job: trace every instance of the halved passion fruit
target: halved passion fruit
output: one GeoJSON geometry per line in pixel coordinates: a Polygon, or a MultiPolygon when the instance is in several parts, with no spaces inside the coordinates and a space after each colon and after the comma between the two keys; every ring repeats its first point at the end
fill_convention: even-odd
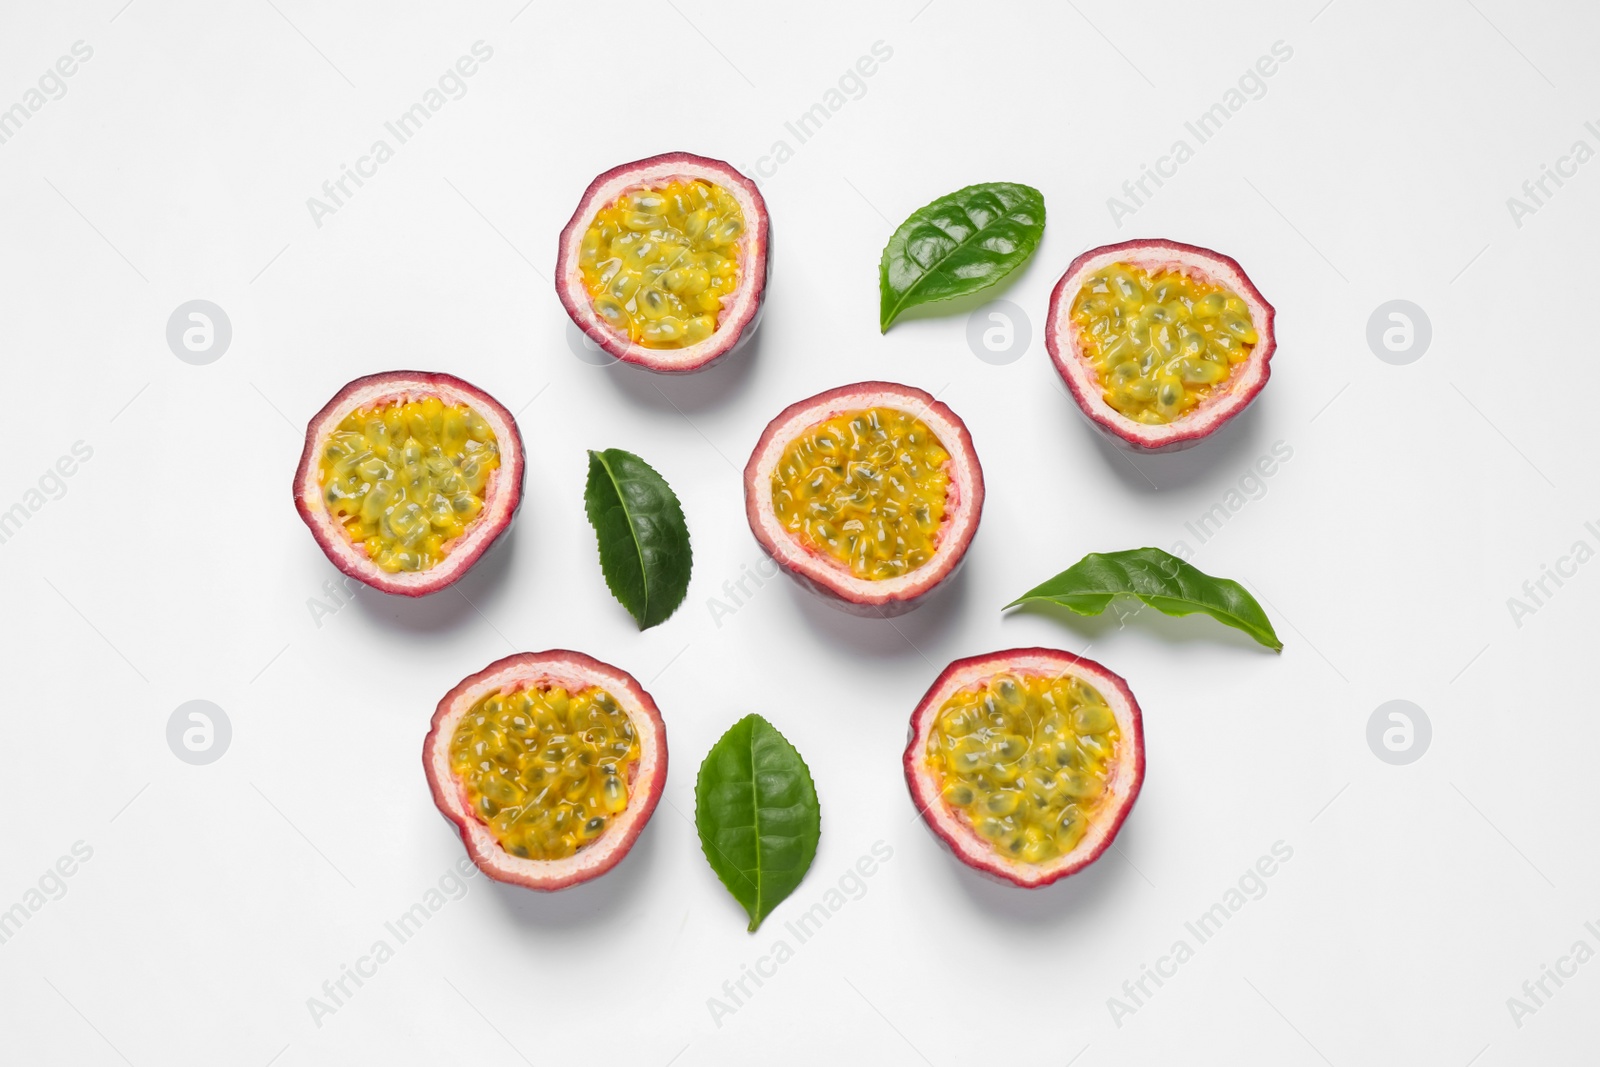
{"type": "Polygon", "coordinates": [[[370,375],[349,383],[311,419],[294,483],[295,507],[330,560],[346,574],[384,592],[412,596],[429,594],[459,579],[508,526],[521,502],[524,465],[522,442],[513,416],[487,393],[458,378],[442,373],[402,371],[370,375]]]}
{"type": "Polygon", "coordinates": [[[538,890],[554,890],[585,882],[612,869],[631,848],[658,803],[668,770],[665,727],[654,701],[628,673],[579,653],[558,650],[512,655],[463,680],[439,702],[424,746],[423,761],[436,806],[457,828],[474,863],[492,878],[538,890]]]}
{"type": "Polygon", "coordinates": [[[855,613],[885,616],[906,611],[957,570],[981,517],[984,489],[981,469],[966,426],[949,408],[921,389],[884,382],[864,382],[831,390],[789,406],[767,426],[745,468],[746,513],[753,533],[764,550],[792,576],[833,603],[855,613]]]}
{"type": "Polygon", "coordinates": [[[738,348],[756,330],[766,288],[770,225],[764,200],[754,183],[727,163],[681,152],[665,154],[618,166],[593,180],[560,237],[556,274],[557,293],[573,322],[600,348],[622,361],[663,372],[682,373],[702,369],[738,348]]]}
{"type": "Polygon", "coordinates": [[[1048,884],[1090,865],[1111,844],[1142,787],[1145,765],[1141,712],[1125,681],[1095,662],[1057,650],[1026,647],[955,661],[940,675],[913,712],[903,764],[912,799],[932,832],[965,864],[985,874],[1031,889],[1048,884]]]}
{"type": "Polygon", "coordinates": [[[1082,410],[1098,428],[1119,442],[1147,452],[1178,451],[1198,443],[1247,407],[1267,382],[1274,348],[1274,311],[1234,259],[1204,248],[1161,240],[1137,240],[1093,249],[1075,259],[1052,293],[1045,339],[1054,364],[1082,410]]]}

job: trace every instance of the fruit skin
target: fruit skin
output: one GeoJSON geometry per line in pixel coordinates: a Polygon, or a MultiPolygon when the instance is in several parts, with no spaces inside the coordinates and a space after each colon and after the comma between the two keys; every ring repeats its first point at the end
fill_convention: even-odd
{"type": "Polygon", "coordinates": [[[455,825],[473,862],[490,878],[535,890],[554,891],[592,880],[612,869],[629,851],[657,807],[666,778],[668,757],[664,722],[652,698],[628,672],[569,649],[509,655],[464,679],[439,701],[423,746],[423,765],[436,806],[448,821],[455,825]],[[479,700],[492,693],[543,681],[554,682],[572,689],[599,686],[611,694],[628,713],[640,738],[640,756],[630,788],[628,806],[597,840],[562,860],[535,860],[513,856],[502,849],[487,826],[470,813],[461,787],[450,768],[449,746],[457,721],[479,700]]]}
{"type": "Polygon", "coordinates": [[[764,304],[770,253],[770,221],[765,201],[755,183],[726,162],[683,152],[671,152],[619,165],[597,176],[585,191],[559,239],[555,279],[557,294],[570,318],[589,339],[619,361],[663,373],[690,373],[705,369],[741,347],[756,331],[764,304]],[[594,311],[578,265],[583,234],[599,210],[630,189],[660,185],[678,177],[706,179],[724,188],[739,201],[746,222],[745,250],[739,262],[740,276],[734,299],[719,312],[717,329],[709,338],[697,344],[675,349],[654,349],[633,343],[612,331],[594,311]]]}
{"type": "Polygon", "coordinates": [[[347,384],[310,420],[294,483],[294,498],[297,511],[330,561],[343,573],[385,593],[419,597],[449,586],[465,574],[510,524],[521,504],[524,476],[524,451],[520,432],[511,413],[486,392],[457,377],[440,372],[394,371],[363,376],[347,384]],[[318,478],[318,460],[323,442],[352,410],[382,402],[423,398],[436,395],[450,404],[466,403],[490,424],[498,444],[500,464],[487,483],[484,509],[443,560],[429,570],[388,574],[352,545],[340,525],[327,512],[318,478]]]}
{"type": "Polygon", "coordinates": [[[1275,351],[1274,310],[1233,258],[1203,247],[1165,240],[1140,239],[1093,248],[1074,259],[1052,292],[1045,331],[1046,346],[1056,368],[1081,410],[1101,432],[1120,444],[1144,453],[1164,453],[1190,449],[1248,407],[1270,378],[1270,361],[1275,351]],[[1082,358],[1070,320],[1072,303],[1088,274],[1097,268],[1121,260],[1149,269],[1180,265],[1234,291],[1246,302],[1260,339],[1243,365],[1237,368],[1220,390],[1192,411],[1170,423],[1158,426],[1144,425],[1121,414],[1104,401],[1096,370],[1082,358]]]}
{"type": "Polygon", "coordinates": [[[767,425],[744,469],[746,516],[756,540],[770,557],[801,585],[834,606],[858,616],[887,617],[908,612],[959,569],[981,518],[985,490],[981,467],[968,429],[957,415],[927,392],[911,386],[879,381],[866,381],[829,390],[790,405],[767,425]],[[771,508],[771,475],[786,446],[799,433],[839,413],[875,406],[887,406],[917,413],[939,439],[950,456],[950,488],[946,505],[946,519],[934,557],[910,574],[877,582],[853,576],[844,564],[804,548],[781,524],[771,508]]]}
{"type": "Polygon", "coordinates": [[[1061,650],[1033,647],[1000,651],[954,661],[940,674],[912,713],[903,767],[913,803],[932,833],[961,861],[985,876],[1026,888],[1046,886],[1091,864],[1112,844],[1141,790],[1146,769],[1141,710],[1124,680],[1096,662],[1061,650]],[[1072,673],[1096,687],[1116,716],[1122,745],[1132,747],[1127,756],[1118,760],[1116,773],[1108,780],[1106,804],[1097,812],[1094,823],[1073,851],[1041,865],[1006,859],[944,804],[936,774],[926,763],[926,743],[941,706],[953,692],[1005,670],[1023,670],[1054,675],[1072,673]]]}

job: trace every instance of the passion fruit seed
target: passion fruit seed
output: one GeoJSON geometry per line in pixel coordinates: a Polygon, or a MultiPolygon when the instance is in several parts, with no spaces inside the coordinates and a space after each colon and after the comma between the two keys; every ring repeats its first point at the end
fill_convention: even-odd
{"type": "Polygon", "coordinates": [[[1097,370],[1106,402],[1121,414],[1147,425],[1166,424],[1188,412],[1228,380],[1234,367],[1244,362],[1259,338],[1246,303],[1229,289],[1188,275],[1179,270],[1159,270],[1153,275],[1127,262],[1116,262],[1090,275],[1076,296],[1070,316],[1080,335],[1082,350],[1097,370]]]}
{"type": "Polygon", "coordinates": [[[715,332],[722,301],[733,293],[738,283],[737,245],[746,228],[739,202],[720,186],[701,179],[630,191],[599,211],[583,235],[578,264],[595,312],[618,334],[648,348],[679,348],[702,342],[715,332]]]}
{"type": "Polygon", "coordinates": [[[928,562],[933,556],[946,505],[949,453],[925,423],[906,412],[882,406],[841,414],[807,430],[788,444],[772,475],[773,511],[787,530],[811,546],[846,564],[854,576],[875,581],[899,577],[928,562]]]}
{"type": "Polygon", "coordinates": [[[485,697],[461,717],[452,736],[449,753],[452,773],[464,786],[471,812],[486,824],[502,847],[515,856],[540,860],[564,859],[598,839],[612,819],[628,807],[630,782],[641,751],[632,721],[610,694],[596,686],[573,693],[561,687],[532,687],[485,697]]]}
{"type": "Polygon", "coordinates": [[[1007,672],[953,694],[939,710],[927,741],[927,760],[939,779],[943,801],[968,819],[975,830],[1006,857],[1026,863],[1043,863],[1072,851],[1082,839],[1105,795],[1109,770],[1117,755],[1119,733],[1115,716],[1096,688],[1076,677],[1007,672]]]}
{"type": "Polygon", "coordinates": [[[466,404],[447,406],[436,396],[419,400],[397,401],[351,412],[328,438],[319,463],[319,481],[330,514],[341,524],[353,544],[363,546],[368,556],[385,572],[425,570],[440,562],[484,506],[488,478],[499,465],[498,445],[489,424],[466,404]]]}

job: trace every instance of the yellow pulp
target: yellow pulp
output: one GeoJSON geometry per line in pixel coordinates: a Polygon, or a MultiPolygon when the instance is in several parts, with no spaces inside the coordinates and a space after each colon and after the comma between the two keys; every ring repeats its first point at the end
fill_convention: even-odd
{"type": "Polygon", "coordinates": [[[949,478],[944,466],[951,457],[927,425],[910,413],[877,407],[843,414],[816,425],[791,441],[772,474],[773,511],[786,528],[811,546],[846,564],[855,577],[874,580],[899,577],[931,559],[944,514],[949,478]]]}
{"type": "Polygon", "coordinates": [[[321,484],[330,514],[342,524],[352,543],[363,546],[368,556],[387,573],[430,569],[447,555],[450,545],[482,510],[489,475],[499,464],[497,442],[487,422],[467,405],[446,406],[439,397],[353,410],[329,438],[319,464],[321,484]]]}
{"type": "Polygon", "coordinates": [[[603,834],[611,818],[627,809],[630,775],[641,753],[632,721],[609,693],[595,686],[572,694],[562,687],[538,687],[485,697],[461,718],[451,739],[450,758],[453,775],[464,784],[472,812],[488,826],[498,842],[512,855],[540,860],[565,859],[603,834]]]}
{"type": "Polygon", "coordinates": [[[1114,715],[1097,690],[1083,680],[1069,676],[999,673],[987,682],[956,693],[941,707],[927,743],[928,761],[940,778],[944,803],[964,814],[978,833],[1005,855],[1030,863],[1043,863],[1071,851],[1080,842],[1105,794],[1107,778],[1117,752],[1119,733],[1114,715]]]}
{"type": "Polygon", "coordinates": [[[1167,424],[1192,409],[1228,379],[1234,367],[1244,361],[1259,338],[1244,300],[1226,288],[1166,269],[1153,276],[1138,266],[1118,262],[1103,268],[1087,280],[1076,296],[1071,313],[1086,355],[1096,367],[1106,402],[1120,413],[1145,424],[1167,424]]]}
{"type": "Polygon", "coordinates": [[[723,299],[734,293],[738,279],[737,243],[746,226],[738,201],[720,186],[701,180],[687,182],[674,181],[658,189],[633,190],[599,211],[583,236],[579,267],[595,311],[616,333],[648,348],[677,348],[699,343],[714,334],[723,299]]]}

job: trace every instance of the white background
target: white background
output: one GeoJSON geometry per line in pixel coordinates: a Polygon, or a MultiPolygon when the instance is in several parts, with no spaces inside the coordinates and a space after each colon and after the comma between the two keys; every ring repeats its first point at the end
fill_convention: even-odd
{"type": "Polygon", "coordinates": [[[12,419],[0,508],[16,503],[80,439],[94,454],[0,551],[8,693],[0,758],[0,909],[19,901],[77,840],[94,854],[0,951],[0,1061],[74,1064],[558,1063],[600,1054],[644,1065],[776,1062],[1169,1064],[1507,1064],[1590,1060],[1600,963],[1588,963],[1517,1027],[1506,1002],[1600,920],[1593,606],[1600,565],[1588,564],[1517,627],[1505,603],[1600,520],[1593,470],[1596,161],[1516,226],[1505,202],[1600,120],[1593,9],[1554,1],[1191,4],[717,3],[319,5],[301,1],[12,3],[0,35],[0,107],[10,106],[79,39],[94,55],[0,150],[0,330],[12,419]],[[634,672],[665,711],[673,759],[665,800],[632,855],[600,882],[546,897],[476,879],[319,1027],[306,1004],[464,855],[425,789],[419,747],[434,702],[459,678],[512,651],[575,647],[634,672]],[[894,623],[850,618],[778,581],[718,621],[708,603],[761,556],[744,523],[739,470],[765,421],[795,398],[874,376],[936,391],[970,424],[988,480],[988,508],[964,571],[938,599],[894,623]],[[1145,710],[1150,771],[1115,852],[1067,882],[1031,893],[982,881],[940,850],[914,817],[898,764],[911,707],[951,658],[1033,643],[1086,652],[1127,678],[1145,710]],[[453,371],[517,410],[529,451],[526,504],[512,532],[457,588],[417,603],[374,594],[317,621],[308,605],[334,573],[294,513],[288,490],[306,419],[350,377],[395,367],[453,371]],[[757,343],[706,375],[672,380],[576,359],[550,280],[557,233],[591,176],[624,160],[682,148],[753,168],[781,137],[795,154],[762,182],[775,226],[775,273],[757,343]],[[1200,449],[1133,459],[1098,439],[1059,387],[1040,336],[1048,289],[1078,251],[1133,236],[1171,236],[1234,254],[1280,311],[1273,379],[1253,410],[1200,449]],[[982,179],[1025,181],[1044,191],[1050,216],[1042,248],[1004,294],[1032,318],[1032,346],[1008,366],[980,362],[966,344],[967,306],[877,332],[876,260],[895,222],[933,197],[982,179]],[[721,731],[750,710],[773,720],[809,759],[823,804],[823,840],[810,876],[756,935],[705,864],[690,822],[694,768],[721,731]],[[1087,552],[1185,541],[1199,566],[1256,588],[1287,645],[1280,657],[1205,619],[1072,620],[999,608],[1087,552]],[[581,500],[585,447],[638,451],[679,491],[694,535],[695,578],[678,614],[643,635],[604,589],[581,500]],[[318,228],[305,205],[480,39],[494,56],[396,157],[318,228]],[[1105,204],[1280,39],[1293,58],[1120,229],[1105,204]],[[1294,857],[1120,1027],[1107,1004],[1280,839],[1294,857]],[[720,1027],[707,1005],[879,840],[894,857],[720,1027]],[[1389,699],[1414,700],[1433,721],[1432,748],[1411,766],[1387,766],[1367,748],[1367,717],[1389,699]],[[181,763],[164,740],[169,714],[189,699],[216,701],[233,723],[232,747],[209,767],[181,763]],[[167,316],[196,297],[226,309],[234,340],[211,366],[181,363],[165,344],[167,316]],[[1381,363],[1364,340],[1371,311],[1397,297],[1426,309],[1434,341],[1411,366],[1381,363]],[[879,40],[894,54],[807,144],[785,131],[879,40]],[[1205,545],[1185,530],[1281,440],[1293,454],[1205,545]]]}

